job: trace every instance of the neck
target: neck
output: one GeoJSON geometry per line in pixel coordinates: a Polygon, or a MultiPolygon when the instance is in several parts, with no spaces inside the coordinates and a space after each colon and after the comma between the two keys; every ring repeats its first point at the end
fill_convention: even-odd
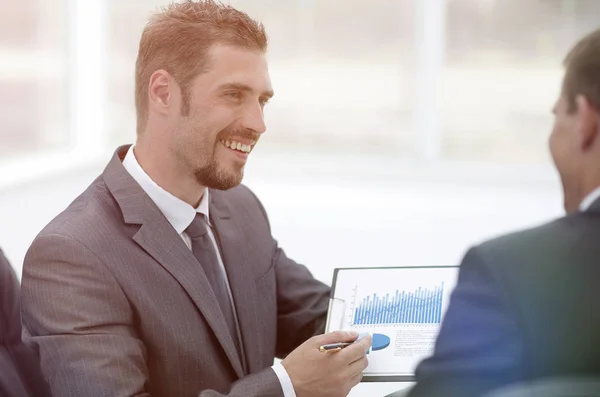
{"type": "Polygon", "coordinates": [[[176,197],[196,208],[201,200],[205,187],[199,184],[193,174],[186,172],[181,165],[167,154],[164,146],[158,147],[149,143],[145,140],[138,139],[134,148],[134,152],[136,159],[146,174],[159,186],[176,197]]]}
{"type": "Polygon", "coordinates": [[[596,169],[589,170],[585,173],[580,173],[580,179],[575,183],[571,185],[570,189],[565,190],[565,208],[568,214],[570,213],[579,211],[580,206],[585,199],[595,190],[600,187],[600,172],[590,172],[596,169]]]}

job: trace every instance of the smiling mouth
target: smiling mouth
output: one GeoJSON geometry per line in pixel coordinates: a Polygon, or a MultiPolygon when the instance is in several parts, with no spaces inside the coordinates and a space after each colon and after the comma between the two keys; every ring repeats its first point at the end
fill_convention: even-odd
{"type": "Polygon", "coordinates": [[[251,144],[244,144],[240,142],[233,140],[220,140],[221,143],[226,147],[232,150],[235,150],[247,154],[251,152],[255,144],[255,142],[251,144]]]}

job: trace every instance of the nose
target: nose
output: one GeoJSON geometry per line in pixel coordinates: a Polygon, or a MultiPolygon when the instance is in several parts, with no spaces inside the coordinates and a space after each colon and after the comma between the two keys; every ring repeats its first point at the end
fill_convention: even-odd
{"type": "Polygon", "coordinates": [[[264,133],[266,130],[266,125],[264,119],[264,114],[262,106],[259,103],[248,105],[248,107],[244,115],[243,120],[243,127],[254,131],[260,134],[264,133]]]}

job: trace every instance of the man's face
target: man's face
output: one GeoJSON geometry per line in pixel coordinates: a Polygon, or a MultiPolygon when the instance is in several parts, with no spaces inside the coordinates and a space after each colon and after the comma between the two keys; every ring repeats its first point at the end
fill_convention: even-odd
{"type": "Polygon", "coordinates": [[[189,113],[178,115],[170,149],[175,158],[185,169],[194,174],[198,182],[203,186],[223,190],[229,189],[241,183],[247,158],[266,129],[263,114],[264,106],[273,94],[264,52],[248,50],[229,46],[215,46],[209,52],[209,66],[208,71],[197,76],[193,81],[189,90],[189,113]]]}
{"type": "Polygon", "coordinates": [[[566,212],[571,212],[576,211],[580,200],[580,190],[578,181],[581,166],[578,133],[579,124],[578,115],[578,110],[570,111],[568,102],[562,94],[555,105],[553,110],[554,116],[554,125],[549,140],[550,151],[555,165],[560,176],[564,193],[564,204],[566,212]]]}

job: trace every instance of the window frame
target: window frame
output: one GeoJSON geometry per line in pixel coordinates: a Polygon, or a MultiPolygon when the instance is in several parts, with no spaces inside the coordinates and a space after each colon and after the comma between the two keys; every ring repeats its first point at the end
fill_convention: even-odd
{"type": "Polygon", "coordinates": [[[67,0],[67,71],[67,135],[67,144],[59,149],[42,150],[24,154],[0,163],[0,188],[13,186],[93,164],[106,157],[108,143],[105,125],[106,119],[107,75],[106,71],[107,57],[107,2],[103,0],[67,0]]]}

